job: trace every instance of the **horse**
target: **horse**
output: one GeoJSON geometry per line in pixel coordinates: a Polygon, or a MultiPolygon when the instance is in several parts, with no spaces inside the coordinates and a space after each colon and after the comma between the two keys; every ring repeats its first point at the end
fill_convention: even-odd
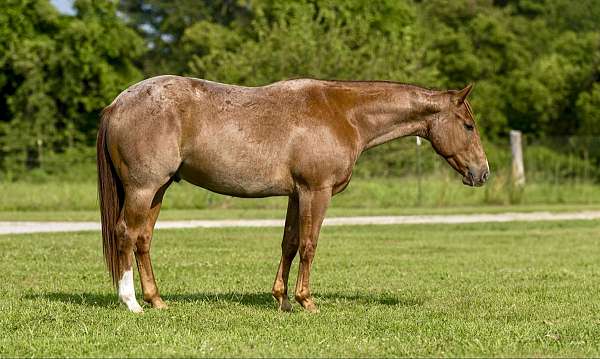
{"type": "Polygon", "coordinates": [[[120,300],[132,312],[143,312],[135,296],[132,266],[134,254],[137,263],[144,300],[155,308],[166,308],[157,288],[150,258],[150,250],[153,231],[165,192],[173,181],[183,180],[217,193],[238,197],[288,196],[288,203],[279,264],[272,290],[280,311],[291,311],[292,307],[288,298],[288,278],[291,264],[298,252],[300,259],[299,272],[294,292],[295,300],[308,312],[318,311],[310,290],[310,273],[322,223],[332,196],[344,190],[350,181],[355,163],[363,151],[401,137],[418,136],[428,140],[432,146],[462,177],[462,183],[471,186],[481,186],[486,182],[490,169],[467,97],[471,91],[472,84],[461,90],[436,90],[390,81],[342,81],[307,79],[286,80],[259,87],[248,87],[224,84],[200,79],[167,75],[144,80],[123,91],[102,111],[97,138],[97,164],[104,258],[120,300]]]}

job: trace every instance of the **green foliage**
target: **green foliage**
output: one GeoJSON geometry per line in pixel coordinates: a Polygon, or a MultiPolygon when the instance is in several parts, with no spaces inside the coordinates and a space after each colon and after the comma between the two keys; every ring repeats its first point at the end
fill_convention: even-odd
{"type": "Polygon", "coordinates": [[[263,84],[291,77],[305,77],[350,79],[391,79],[399,81],[430,83],[435,79],[435,68],[426,66],[425,49],[420,46],[424,36],[415,26],[415,8],[407,1],[391,1],[367,2],[359,0],[342,2],[326,1],[302,1],[294,2],[276,1],[254,2],[254,17],[249,25],[242,31],[236,27],[227,28],[219,24],[201,21],[186,30],[182,39],[183,46],[190,57],[188,74],[220,81],[253,85],[263,84]]]}
{"type": "Polygon", "coordinates": [[[116,13],[116,4],[106,1],[79,0],[75,4],[78,11],[76,17],[60,16],[47,0],[11,0],[4,8],[8,10],[0,15],[0,47],[6,49],[0,56],[0,90],[3,95],[0,104],[0,164],[6,171],[18,173],[25,168],[37,168],[56,151],[60,152],[77,144],[92,144],[99,112],[127,85],[143,77],[133,62],[144,50],[143,42],[132,30],[126,27],[116,13]]]}
{"type": "Polygon", "coordinates": [[[525,153],[524,160],[526,164],[526,169],[527,176],[533,180],[542,181],[566,181],[576,179],[596,179],[600,178],[600,171],[594,164],[579,157],[572,153],[568,154],[559,153],[545,146],[530,146],[525,153]]]}
{"type": "Polygon", "coordinates": [[[591,23],[589,15],[579,17],[589,8],[600,8],[600,1],[594,0],[576,2],[554,1],[510,1],[432,0],[422,4],[423,19],[434,28],[431,45],[437,52],[437,65],[441,74],[445,76],[447,87],[461,87],[468,81],[475,81],[478,85],[473,97],[473,103],[486,135],[492,138],[505,135],[508,128],[519,129],[538,136],[549,135],[566,135],[576,133],[581,123],[573,110],[578,93],[589,91],[600,75],[600,25],[591,23]],[[557,14],[568,8],[569,17],[567,21],[557,14]],[[573,26],[565,26],[565,20],[573,26]]]}
{"type": "Polygon", "coordinates": [[[582,135],[591,135],[596,136],[600,135],[600,83],[595,83],[590,91],[582,92],[579,96],[576,103],[578,114],[581,122],[581,126],[579,130],[582,135]]]}
{"type": "MultiPolygon", "coordinates": [[[[168,73],[186,75],[239,84],[258,85],[293,77],[349,79],[387,79],[442,88],[461,88],[470,82],[476,83],[471,102],[485,138],[493,144],[504,143],[508,129],[520,129],[531,138],[578,135],[582,138],[577,154],[586,161],[600,164],[600,144],[591,136],[598,136],[600,97],[600,0],[456,0],[400,1],[265,0],[208,1],[176,0],[167,2],[156,0],[79,0],[75,2],[76,16],[60,15],[47,0],[7,0],[0,15],[0,168],[3,178],[18,178],[26,168],[48,173],[57,153],[70,152],[93,144],[99,110],[130,84],[144,77],[168,73]]],[[[364,176],[400,175],[417,164],[396,155],[402,144],[394,144],[364,156],[379,167],[362,169],[364,176]]]]}
{"type": "Polygon", "coordinates": [[[160,0],[119,0],[119,9],[124,13],[123,19],[127,24],[138,32],[145,40],[149,50],[143,57],[143,69],[146,76],[159,75],[167,73],[174,74],[182,74],[187,70],[188,55],[181,51],[181,38],[186,30],[199,22],[205,21],[211,24],[227,26],[237,22],[245,23],[250,13],[250,7],[242,1],[181,0],[164,1],[160,0]]]}

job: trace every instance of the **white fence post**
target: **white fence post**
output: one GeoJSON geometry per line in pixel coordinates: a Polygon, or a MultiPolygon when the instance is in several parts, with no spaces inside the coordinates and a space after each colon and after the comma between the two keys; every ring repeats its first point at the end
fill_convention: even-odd
{"type": "Polygon", "coordinates": [[[513,184],[519,187],[523,187],[525,184],[525,175],[523,159],[522,144],[522,140],[521,131],[511,130],[510,133],[510,139],[512,158],[512,178],[513,184]]]}

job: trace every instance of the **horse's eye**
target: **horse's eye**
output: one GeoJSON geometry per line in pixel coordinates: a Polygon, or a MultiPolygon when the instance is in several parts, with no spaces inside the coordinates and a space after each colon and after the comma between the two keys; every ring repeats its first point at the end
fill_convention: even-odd
{"type": "Polygon", "coordinates": [[[472,131],[474,130],[474,126],[471,124],[465,123],[464,126],[467,131],[472,131]]]}

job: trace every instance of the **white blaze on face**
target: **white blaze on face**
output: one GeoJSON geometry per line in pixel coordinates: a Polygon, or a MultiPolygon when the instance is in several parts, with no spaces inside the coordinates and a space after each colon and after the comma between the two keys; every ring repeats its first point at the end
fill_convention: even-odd
{"type": "Polygon", "coordinates": [[[122,277],[118,283],[118,294],[121,301],[127,306],[130,311],[137,313],[143,312],[141,307],[136,300],[135,296],[135,292],[133,280],[133,273],[131,268],[123,273],[122,277]]]}

